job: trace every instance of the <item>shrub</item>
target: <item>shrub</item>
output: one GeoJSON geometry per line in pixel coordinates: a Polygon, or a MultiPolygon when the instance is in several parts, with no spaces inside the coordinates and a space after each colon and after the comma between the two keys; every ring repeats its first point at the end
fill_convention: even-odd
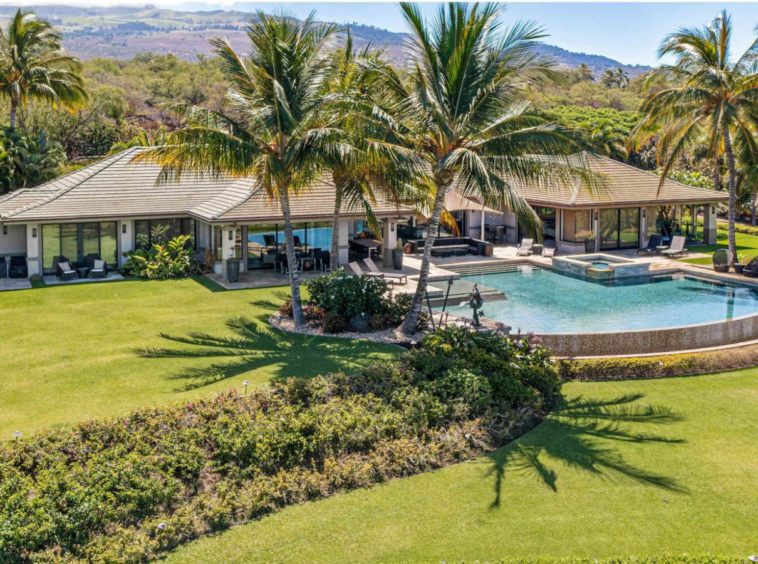
{"type": "Polygon", "coordinates": [[[340,316],[345,319],[350,319],[361,314],[372,315],[383,310],[384,295],[388,290],[387,282],[377,277],[358,276],[348,273],[343,269],[339,269],[329,274],[312,279],[306,282],[311,302],[329,312],[340,316]]]}
{"type": "MultiPolygon", "coordinates": [[[[423,375],[411,368],[413,353],[370,366],[357,375],[336,374],[309,379],[288,379],[239,397],[233,390],[195,403],[141,409],[119,419],[85,422],[68,429],[50,429],[24,440],[0,444],[0,562],[7,563],[38,562],[74,563],[83,562],[133,563],[151,561],[184,541],[261,516],[285,506],[445,466],[497,448],[527,428],[542,412],[522,406],[520,411],[507,410],[495,396],[492,375],[466,364],[443,339],[429,355],[447,357],[449,362],[423,375]]],[[[514,371],[528,368],[538,354],[514,354],[510,359],[514,371]]],[[[475,338],[474,342],[491,345],[490,349],[512,352],[524,347],[475,338]]]]}
{"type": "Polygon", "coordinates": [[[127,261],[120,271],[124,274],[151,279],[165,279],[189,276],[199,272],[200,264],[192,258],[193,251],[189,244],[191,236],[183,235],[170,240],[164,245],[153,245],[151,249],[147,251],[141,250],[126,252],[127,261]]]}
{"type": "Polygon", "coordinates": [[[347,327],[347,322],[344,317],[332,312],[328,311],[323,316],[323,329],[325,333],[338,334],[344,332],[347,327]]]}

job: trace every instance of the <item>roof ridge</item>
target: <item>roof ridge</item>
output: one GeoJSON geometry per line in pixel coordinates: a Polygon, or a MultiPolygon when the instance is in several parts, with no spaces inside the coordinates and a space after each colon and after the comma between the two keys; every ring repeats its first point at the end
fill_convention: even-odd
{"type": "Polygon", "coordinates": [[[244,197],[238,199],[224,207],[222,206],[221,211],[214,214],[208,214],[207,218],[211,220],[215,220],[236,207],[245,203],[256,193],[255,186],[255,182],[251,179],[247,177],[243,177],[237,179],[228,186],[222,191],[211,198],[189,210],[189,214],[201,215],[200,208],[207,205],[211,202],[228,193],[232,190],[237,189],[238,185],[242,187],[247,191],[244,197]],[[251,182],[250,187],[246,187],[246,182],[251,182]]]}
{"type": "Polygon", "coordinates": [[[121,161],[127,154],[135,152],[135,148],[131,148],[114,155],[111,159],[107,158],[64,176],[51,181],[50,184],[61,181],[65,179],[81,173],[86,170],[89,173],[72,185],[53,192],[49,197],[42,200],[17,209],[4,218],[9,219],[17,215],[53,201],[77,187],[87,180],[91,178],[96,174],[106,169],[117,162],[121,161]]]}

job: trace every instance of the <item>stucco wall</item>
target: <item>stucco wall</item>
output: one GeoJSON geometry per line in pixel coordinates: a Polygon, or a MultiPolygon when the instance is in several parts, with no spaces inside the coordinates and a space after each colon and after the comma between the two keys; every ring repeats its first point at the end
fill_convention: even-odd
{"type": "Polygon", "coordinates": [[[6,225],[7,234],[3,234],[3,229],[0,227],[0,255],[24,255],[26,252],[26,229],[24,225],[6,225]]]}

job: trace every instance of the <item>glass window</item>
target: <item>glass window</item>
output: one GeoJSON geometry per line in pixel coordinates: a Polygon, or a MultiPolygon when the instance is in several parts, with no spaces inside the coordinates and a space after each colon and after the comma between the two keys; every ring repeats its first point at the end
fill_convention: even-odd
{"type": "Polygon", "coordinates": [[[146,220],[137,220],[135,223],[135,249],[146,250],[150,248],[150,222],[146,220]]]}
{"type": "Polygon", "coordinates": [[[56,225],[42,225],[43,261],[43,270],[52,270],[54,257],[58,256],[60,252],[60,225],[54,224],[56,225]]]}
{"type": "Polygon", "coordinates": [[[117,226],[116,222],[104,222],[100,224],[100,258],[106,261],[107,264],[112,265],[116,265],[118,261],[117,230],[117,226]]]}
{"type": "Polygon", "coordinates": [[[649,238],[654,235],[660,234],[658,222],[659,214],[659,206],[650,206],[645,209],[645,213],[646,217],[645,222],[645,236],[649,238]]]}
{"type": "Polygon", "coordinates": [[[100,255],[99,234],[99,223],[87,223],[82,225],[82,256],[86,257],[89,255],[100,255]]]}
{"type": "Polygon", "coordinates": [[[215,260],[219,261],[223,259],[222,237],[223,233],[222,228],[218,226],[214,226],[213,232],[214,234],[213,238],[213,242],[215,250],[214,252],[215,260]]]}
{"type": "Polygon", "coordinates": [[[622,208],[620,211],[620,248],[635,248],[639,247],[639,219],[640,213],[639,208],[622,208]]]}
{"type": "Polygon", "coordinates": [[[616,207],[615,209],[601,209],[599,218],[600,224],[600,249],[614,249],[618,248],[619,242],[619,211],[616,207]]]}
{"type": "Polygon", "coordinates": [[[77,224],[62,224],[60,227],[60,254],[72,262],[78,261],[78,231],[77,224]]]}
{"type": "Polygon", "coordinates": [[[563,210],[563,240],[569,242],[581,242],[593,239],[594,235],[592,227],[592,210],[563,210]]]}

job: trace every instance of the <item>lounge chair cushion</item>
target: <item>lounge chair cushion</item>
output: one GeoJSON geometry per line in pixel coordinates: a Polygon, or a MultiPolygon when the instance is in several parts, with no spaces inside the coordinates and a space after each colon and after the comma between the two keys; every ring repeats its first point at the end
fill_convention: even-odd
{"type": "Polygon", "coordinates": [[[73,270],[69,262],[63,261],[65,262],[60,262],[58,265],[60,269],[64,272],[73,272],[73,270]]]}
{"type": "Polygon", "coordinates": [[[103,270],[105,267],[105,261],[103,260],[95,260],[93,263],[93,269],[98,270],[103,270]]]}

